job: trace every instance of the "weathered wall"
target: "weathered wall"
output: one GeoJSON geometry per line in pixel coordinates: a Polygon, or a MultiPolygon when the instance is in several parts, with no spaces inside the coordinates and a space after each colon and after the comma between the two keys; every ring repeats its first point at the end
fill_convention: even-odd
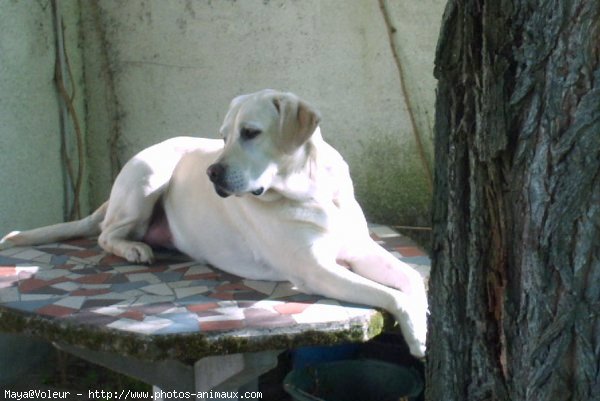
{"type": "MultiPolygon", "coordinates": [[[[61,144],[59,103],[54,83],[55,49],[54,21],[50,1],[30,2],[1,1],[0,6],[0,94],[0,153],[0,233],[62,221],[64,203],[63,184],[63,171],[61,167],[60,148],[61,144]]],[[[62,1],[62,9],[66,24],[65,39],[70,45],[69,54],[77,92],[75,101],[78,111],[83,114],[82,65],[81,54],[78,49],[79,29],[79,9],[76,1],[62,1]]]]}
{"type": "MultiPolygon", "coordinates": [[[[382,15],[376,1],[318,0],[292,1],[155,1],[110,1],[82,3],[88,100],[88,122],[92,179],[92,202],[98,204],[107,196],[113,171],[136,151],[159,140],[176,135],[194,135],[216,137],[229,102],[236,95],[268,87],[293,91],[316,105],[323,114],[322,129],[326,138],[341,151],[351,165],[358,196],[372,220],[409,224],[427,225],[430,194],[409,122],[406,100],[402,97],[399,78],[382,15]]],[[[443,0],[389,3],[411,99],[426,149],[431,149],[431,114],[434,92],[432,60],[443,0]]]]}
{"type": "MultiPolygon", "coordinates": [[[[58,100],[54,83],[55,47],[54,23],[50,1],[0,1],[0,212],[0,237],[9,231],[58,222],[63,220],[63,179],[60,157],[60,125],[58,100]]],[[[48,349],[44,345],[14,336],[0,335],[0,385],[23,373],[28,364],[36,364],[48,349]]],[[[82,113],[82,65],[78,45],[78,32],[79,10],[77,1],[62,1],[62,8],[66,26],[66,41],[72,44],[70,58],[77,87],[78,110],[82,113]]]]}
{"type": "Polygon", "coordinates": [[[59,126],[56,97],[53,85],[54,61],[53,22],[49,6],[43,7],[36,3],[28,4],[12,2],[0,2],[0,94],[0,153],[0,186],[2,194],[0,198],[0,231],[58,221],[62,218],[61,174],[59,156],[59,126]]]}

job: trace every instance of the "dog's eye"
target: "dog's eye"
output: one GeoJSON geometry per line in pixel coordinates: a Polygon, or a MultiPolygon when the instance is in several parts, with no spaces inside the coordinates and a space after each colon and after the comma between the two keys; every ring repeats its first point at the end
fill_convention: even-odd
{"type": "Polygon", "coordinates": [[[258,129],[245,127],[241,129],[240,134],[241,138],[245,140],[249,140],[253,139],[259,135],[262,131],[258,129]]]}

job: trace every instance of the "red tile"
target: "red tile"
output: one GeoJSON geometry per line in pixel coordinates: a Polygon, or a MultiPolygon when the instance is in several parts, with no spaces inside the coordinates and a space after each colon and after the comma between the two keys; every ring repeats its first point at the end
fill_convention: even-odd
{"type": "Polygon", "coordinates": [[[143,321],[145,317],[145,314],[140,311],[136,310],[130,310],[118,315],[118,317],[123,318],[131,319],[132,320],[143,321]]]}
{"type": "Polygon", "coordinates": [[[15,267],[7,266],[0,266],[0,277],[15,276],[16,276],[16,269],[15,267]]]}
{"type": "Polygon", "coordinates": [[[87,248],[91,248],[96,246],[97,245],[97,241],[96,239],[88,238],[75,238],[77,239],[72,239],[64,241],[65,244],[69,244],[69,245],[87,248]]]}
{"type": "Polygon", "coordinates": [[[250,308],[243,311],[246,321],[246,325],[249,327],[263,328],[268,327],[278,327],[287,326],[295,324],[295,321],[289,316],[276,313],[266,310],[258,308],[250,308]]]}
{"type": "Polygon", "coordinates": [[[252,289],[246,286],[242,283],[238,282],[239,283],[229,283],[221,285],[215,288],[215,290],[220,291],[251,291],[252,289]]]}
{"type": "Polygon", "coordinates": [[[20,291],[25,293],[30,292],[32,292],[40,288],[50,285],[50,282],[43,280],[33,278],[29,278],[31,279],[24,280],[20,282],[19,289],[20,291]]]}
{"type": "Polygon", "coordinates": [[[99,253],[97,251],[86,249],[87,250],[82,250],[74,251],[66,253],[67,255],[76,257],[81,258],[89,258],[87,257],[97,256],[99,253]]]}
{"type": "Polygon", "coordinates": [[[76,312],[77,310],[70,308],[62,306],[56,305],[48,305],[37,309],[37,313],[50,316],[57,317],[62,317],[70,315],[76,312]]]}
{"type": "Polygon", "coordinates": [[[204,304],[200,304],[188,305],[187,308],[189,311],[195,313],[202,312],[218,308],[220,306],[216,303],[202,303],[204,304]]]}
{"type": "Polygon", "coordinates": [[[201,331],[225,331],[239,329],[244,328],[245,324],[243,320],[225,320],[223,321],[219,321],[201,322],[199,323],[201,331]]]}
{"type": "Polygon", "coordinates": [[[123,264],[127,260],[125,259],[112,254],[107,254],[106,256],[102,258],[98,264],[103,265],[123,264]]]}
{"type": "Polygon", "coordinates": [[[274,309],[281,314],[287,315],[292,314],[296,314],[301,313],[312,304],[302,303],[290,302],[288,303],[287,303],[275,306],[274,309]]]}
{"type": "Polygon", "coordinates": [[[166,271],[168,267],[164,266],[160,266],[158,267],[150,267],[146,269],[133,272],[136,274],[145,273],[161,273],[166,271]]]}
{"type": "Polygon", "coordinates": [[[108,273],[97,273],[99,274],[85,275],[75,280],[76,281],[80,283],[91,284],[101,284],[105,282],[113,276],[112,274],[108,273]]]}
{"type": "Polygon", "coordinates": [[[405,257],[409,257],[426,256],[426,254],[420,249],[416,247],[406,246],[401,246],[395,248],[401,255],[405,257]]]}
{"type": "Polygon", "coordinates": [[[200,273],[202,274],[198,274],[186,275],[185,274],[184,279],[189,281],[194,280],[215,280],[219,279],[221,275],[218,273],[200,273]]]}
{"type": "Polygon", "coordinates": [[[210,298],[212,298],[224,300],[234,300],[234,293],[232,292],[218,292],[220,293],[215,293],[210,295],[210,298]]]}

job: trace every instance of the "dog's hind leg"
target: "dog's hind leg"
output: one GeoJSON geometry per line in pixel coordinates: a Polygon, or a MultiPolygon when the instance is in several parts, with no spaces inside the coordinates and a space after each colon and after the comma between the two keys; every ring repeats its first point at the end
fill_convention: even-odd
{"type": "Polygon", "coordinates": [[[0,240],[0,250],[16,246],[39,245],[37,244],[51,243],[78,237],[94,236],[100,234],[100,226],[105,216],[108,206],[108,202],[106,202],[90,215],[82,219],[74,221],[56,224],[25,231],[13,231],[0,240]]]}
{"type": "Polygon", "coordinates": [[[111,202],[105,219],[102,225],[102,231],[98,239],[99,245],[106,251],[136,263],[151,263],[154,257],[152,249],[148,244],[141,242],[147,230],[152,216],[152,212],[156,202],[160,200],[161,191],[157,191],[149,195],[145,194],[142,188],[133,187],[125,194],[121,193],[113,197],[116,193],[111,194],[111,202]]]}

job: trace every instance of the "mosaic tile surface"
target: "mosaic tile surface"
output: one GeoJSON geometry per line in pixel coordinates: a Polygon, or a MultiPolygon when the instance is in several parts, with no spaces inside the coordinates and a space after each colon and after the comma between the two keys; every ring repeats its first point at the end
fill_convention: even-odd
{"type": "MultiPolygon", "coordinates": [[[[182,254],[158,252],[152,265],[133,264],[102,251],[94,239],[82,239],[60,243],[8,249],[0,252],[0,316],[3,310],[35,316],[53,324],[92,326],[117,333],[156,336],[168,334],[216,334],[266,336],[276,333],[298,333],[304,330],[326,327],[330,330],[346,328],[353,322],[368,322],[376,311],[367,307],[345,304],[330,299],[302,294],[294,290],[290,283],[247,280],[190,260],[182,254]]],[[[429,266],[429,258],[412,243],[386,226],[371,226],[372,236],[398,258],[426,272],[429,266]]]]}

